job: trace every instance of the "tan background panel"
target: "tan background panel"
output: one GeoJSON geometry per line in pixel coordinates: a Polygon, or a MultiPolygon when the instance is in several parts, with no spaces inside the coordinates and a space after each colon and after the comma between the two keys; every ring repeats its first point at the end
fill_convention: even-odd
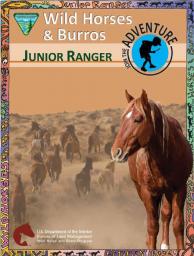
{"type": "MultiPolygon", "coordinates": [[[[153,76],[144,76],[139,74],[133,70],[127,70],[123,67],[119,68],[51,68],[11,68],[10,81],[10,111],[16,113],[27,114],[48,113],[83,110],[89,111],[98,109],[124,107],[126,103],[122,93],[126,87],[136,97],[140,95],[142,88],[146,89],[150,98],[165,104],[178,103],[185,104],[186,72],[185,68],[169,68],[159,75],[153,76]]],[[[89,10],[79,10],[79,13],[87,12],[91,12],[97,15],[131,15],[133,19],[133,26],[129,25],[84,26],[76,26],[76,30],[95,30],[96,28],[107,31],[107,40],[102,42],[111,43],[120,43],[126,33],[131,28],[139,23],[147,22],[151,21],[160,23],[165,25],[174,32],[178,39],[178,43],[186,43],[186,10],[136,10],[132,9],[116,10],[89,10]]],[[[63,26],[59,25],[49,26],[44,26],[44,22],[42,14],[32,30],[29,36],[24,36],[13,18],[13,13],[19,10],[12,10],[10,22],[11,31],[11,43],[45,43],[42,37],[44,29],[54,29],[62,27],[73,30],[74,26],[63,26]]],[[[40,10],[20,10],[20,12],[40,12],[40,10]]],[[[75,10],[68,10],[69,14],[75,10]]],[[[51,10],[44,10],[45,13],[51,10]]]]}
{"type": "Polygon", "coordinates": [[[185,83],[186,71],[182,68],[170,68],[159,75],[150,77],[141,75],[134,71],[130,71],[123,68],[35,68],[11,68],[10,81],[10,112],[24,114],[51,113],[67,111],[73,111],[82,110],[89,111],[99,109],[124,107],[126,103],[124,96],[124,89],[127,88],[130,93],[136,97],[140,95],[142,88],[146,90],[150,98],[163,104],[179,103],[181,104],[185,103],[185,83]]]}
{"type": "MultiPolygon", "coordinates": [[[[132,16],[133,21],[132,25],[85,25],[81,24],[75,25],[45,25],[43,14],[43,12],[48,12],[49,14],[50,10],[45,10],[42,12],[39,10],[10,10],[10,26],[11,30],[10,37],[10,43],[36,43],[45,42],[43,38],[44,30],[52,30],[55,37],[57,28],[61,28],[72,31],[74,30],[77,31],[81,30],[86,31],[106,31],[107,35],[107,40],[103,41],[93,41],[94,43],[99,42],[113,43],[120,42],[124,39],[124,35],[134,26],[140,23],[149,22],[156,22],[166,26],[172,31],[178,39],[178,43],[182,43],[186,42],[186,30],[181,28],[186,28],[186,10],[167,10],[151,9],[153,10],[143,9],[136,10],[132,9],[119,9],[115,10],[111,9],[102,10],[83,10],[79,9],[78,16],[79,18],[84,12],[87,13],[91,12],[96,15],[127,15],[132,16]],[[31,12],[32,13],[39,13],[40,16],[36,23],[31,32],[28,36],[24,36],[21,31],[19,27],[13,17],[13,13],[20,13],[24,12],[25,13],[31,12]],[[176,16],[176,22],[174,21],[176,16]]],[[[46,41],[47,43],[51,42],[52,43],[56,42],[63,43],[69,41],[62,41],[54,40],[52,41],[46,41]]],[[[68,10],[68,14],[71,14],[78,10],[68,10]]],[[[62,12],[62,10],[52,10],[52,12],[62,12]]],[[[93,42],[91,41],[79,41],[82,42],[93,42]]]]}

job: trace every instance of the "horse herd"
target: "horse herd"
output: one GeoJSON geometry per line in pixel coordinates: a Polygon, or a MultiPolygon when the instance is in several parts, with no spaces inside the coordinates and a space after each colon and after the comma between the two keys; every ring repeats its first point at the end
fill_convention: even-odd
{"type": "MultiPolygon", "coordinates": [[[[32,167],[31,177],[33,186],[33,191],[39,190],[46,177],[46,173],[48,172],[51,182],[58,181],[62,170],[62,159],[60,155],[61,150],[66,152],[66,159],[72,162],[74,158],[74,154],[78,154],[80,159],[82,158],[80,147],[80,143],[78,138],[76,134],[74,125],[67,125],[66,130],[60,134],[59,140],[60,144],[51,145],[51,137],[50,133],[47,129],[41,128],[39,124],[33,121],[32,123],[31,132],[35,133],[32,141],[31,154],[31,158],[33,162],[32,167]]],[[[88,156],[92,153],[100,153],[101,150],[100,145],[101,145],[100,138],[100,127],[96,126],[94,130],[88,139],[88,156]]],[[[113,142],[115,136],[115,132],[116,126],[111,126],[111,139],[105,145],[105,151],[109,156],[111,151],[111,146],[113,142]]],[[[87,170],[91,164],[92,159],[88,157],[86,160],[86,167],[82,170],[87,170]]],[[[80,194],[78,191],[78,195],[80,194]]]]}
{"type": "MultiPolygon", "coordinates": [[[[67,125],[66,130],[60,134],[59,141],[61,142],[57,144],[51,144],[51,133],[47,129],[43,128],[36,122],[32,120],[30,132],[33,137],[31,144],[30,154],[32,163],[31,166],[31,172],[32,192],[40,192],[48,172],[51,182],[58,182],[62,171],[62,159],[60,151],[65,151],[66,159],[72,162],[74,158],[74,154],[78,154],[79,158],[81,159],[80,143],[76,134],[74,125],[67,125]]],[[[79,197],[87,195],[90,191],[91,177],[91,171],[93,168],[93,161],[92,157],[89,157],[92,153],[98,154],[101,150],[100,145],[101,145],[100,138],[100,127],[96,126],[91,134],[88,138],[88,158],[86,157],[83,169],[75,177],[75,188],[79,197]]],[[[16,184],[12,199],[12,210],[15,223],[23,223],[25,219],[26,203],[24,188],[21,175],[15,174],[16,180],[16,184]]],[[[98,178],[98,185],[109,190],[114,189],[114,180],[115,162],[110,160],[108,164],[105,166],[105,170],[101,172],[98,178]]],[[[104,149],[106,153],[110,156],[111,146],[114,139],[116,126],[111,126],[111,137],[104,149]]]]}
{"type": "MultiPolygon", "coordinates": [[[[153,101],[148,99],[147,93],[143,90],[141,96],[136,99],[126,91],[127,107],[122,115],[119,130],[116,136],[114,127],[111,131],[114,138],[105,145],[105,152],[112,156],[112,160],[107,167],[109,171],[99,177],[99,184],[108,184],[107,188],[114,187],[114,162],[121,163],[128,161],[130,175],[140,198],[144,204],[147,215],[147,239],[146,241],[148,249],[156,249],[157,239],[159,228],[159,220],[161,211],[162,223],[162,238],[161,249],[169,249],[169,224],[173,215],[173,229],[176,240],[177,249],[184,249],[184,206],[187,190],[187,181],[191,173],[193,165],[193,158],[191,146],[184,135],[181,127],[178,121],[174,118],[164,113],[161,106],[153,101]]],[[[69,125],[64,133],[60,137],[60,141],[61,145],[54,145],[52,153],[47,153],[47,148],[51,146],[48,131],[42,131],[37,123],[32,122],[32,129],[35,133],[31,151],[33,160],[32,173],[33,190],[39,189],[48,171],[51,181],[58,180],[60,175],[62,166],[59,152],[61,147],[64,151],[66,145],[66,156],[71,162],[73,159],[73,154],[77,153],[81,156],[79,143],[73,126],[69,125]]],[[[90,192],[90,172],[93,168],[93,163],[92,158],[88,157],[81,172],[76,175],[75,180],[75,185],[79,196],[90,192]]],[[[90,136],[88,140],[88,153],[100,151],[99,134],[99,127],[96,127],[94,131],[90,136]]],[[[18,177],[18,184],[17,189],[22,189],[21,178],[18,177]]],[[[20,193],[21,198],[24,193],[20,193]]]]}
{"type": "MultiPolygon", "coordinates": [[[[74,154],[78,154],[81,160],[81,156],[80,143],[78,137],[76,136],[75,129],[74,125],[67,125],[66,130],[60,134],[60,139],[59,137],[60,145],[62,151],[66,151],[66,159],[71,161],[72,162],[74,158],[74,154]]],[[[37,153],[44,153],[49,150],[52,149],[51,140],[51,136],[50,132],[46,129],[45,128],[41,128],[39,124],[33,120],[32,125],[31,132],[34,132],[34,138],[32,142],[31,152],[32,158],[37,153]]],[[[101,151],[100,132],[101,128],[97,125],[91,134],[88,139],[88,154],[92,153],[93,152],[98,153],[101,151]]],[[[109,156],[111,153],[111,147],[113,142],[116,135],[116,126],[112,124],[111,129],[111,139],[105,145],[104,150],[109,156]]]]}

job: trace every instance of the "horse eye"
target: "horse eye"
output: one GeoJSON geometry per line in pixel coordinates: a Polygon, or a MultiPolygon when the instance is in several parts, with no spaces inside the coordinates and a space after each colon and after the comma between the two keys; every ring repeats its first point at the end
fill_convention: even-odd
{"type": "Polygon", "coordinates": [[[143,118],[142,116],[139,116],[135,118],[134,121],[134,122],[138,123],[142,122],[143,118]]]}

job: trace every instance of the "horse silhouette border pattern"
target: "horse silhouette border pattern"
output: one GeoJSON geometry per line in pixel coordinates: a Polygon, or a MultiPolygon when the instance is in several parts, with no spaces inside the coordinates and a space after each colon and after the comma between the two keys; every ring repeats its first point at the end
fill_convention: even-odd
{"type": "MultiPolygon", "coordinates": [[[[1,42],[2,46],[1,51],[2,56],[1,60],[2,64],[1,71],[2,76],[1,77],[1,132],[1,181],[3,185],[1,187],[1,194],[5,195],[9,188],[8,186],[9,164],[9,106],[8,93],[9,71],[9,11],[14,8],[21,9],[35,9],[40,8],[33,1],[29,0],[24,1],[22,0],[17,1],[17,5],[16,7],[13,1],[1,0],[1,33],[2,31],[1,42]]],[[[191,57],[194,53],[194,43],[192,40],[192,31],[194,7],[192,0],[182,1],[169,0],[137,1],[134,0],[129,2],[130,8],[163,8],[161,9],[172,8],[187,9],[187,24],[188,28],[187,31],[188,35],[187,44],[187,96],[187,136],[194,151],[194,136],[193,132],[194,128],[194,119],[192,106],[194,106],[194,102],[192,81],[194,77],[194,58],[191,57]]],[[[194,228],[194,217],[192,214],[194,211],[194,196],[193,192],[194,185],[191,179],[189,179],[187,189],[186,220],[186,226],[187,246],[185,251],[179,251],[178,255],[191,255],[194,245],[194,241],[190,230],[194,228]]],[[[8,228],[8,211],[1,211],[1,220],[3,231],[1,234],[2,244],[2,255],[20,255],[18,250],[9,250],[8,228]]],[[[40,1],[41,7],[47,6],[47,8],[65,8],[64,1],[57,1],[58,5],[52,5],[47,1],[40,1]]],[[[133,255],[150,255],[149,250],[136,250],[132,249],[127,251],[133,255]]],[[[166,252],[156,251],[155,250],[154,255],[177,255],[177,251],[178,250],[167,250],[166,252]]],[[[108,255],[110,256],[115,255],[115,250],[101,250],[99,255],[108,255]]],[[[49,255],[49,250],[37,250],[35,255],[49,255]]],[[[8,208],[8,201],[4,195],[2,198],[3,206],[8,208]]],[[[25,250],[26,255],[34,255],[32,250],[25,250]]],[[[90,256],[91,252],[86,252],[85,255],[90,256]]],[[[66,255],[62,251],[59,255],[66,255]]],[[[126,1],[122,0],[120,1],[124,2],[126,1]]]]}

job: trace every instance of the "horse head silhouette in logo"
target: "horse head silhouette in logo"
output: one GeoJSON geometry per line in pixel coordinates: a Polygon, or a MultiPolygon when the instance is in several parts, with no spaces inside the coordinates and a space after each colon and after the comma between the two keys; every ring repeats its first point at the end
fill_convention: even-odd
{"type": "Polygon", "coordinates": [[[25,224],[16,228],[13,234],[13,236],[15,243],[21,246],[28,246],[28,243],[25,241],[21,241],[22,235],[22,234],[32,238],[36,236],[35,235],[31,227],[28,223],[25,224]]]}

